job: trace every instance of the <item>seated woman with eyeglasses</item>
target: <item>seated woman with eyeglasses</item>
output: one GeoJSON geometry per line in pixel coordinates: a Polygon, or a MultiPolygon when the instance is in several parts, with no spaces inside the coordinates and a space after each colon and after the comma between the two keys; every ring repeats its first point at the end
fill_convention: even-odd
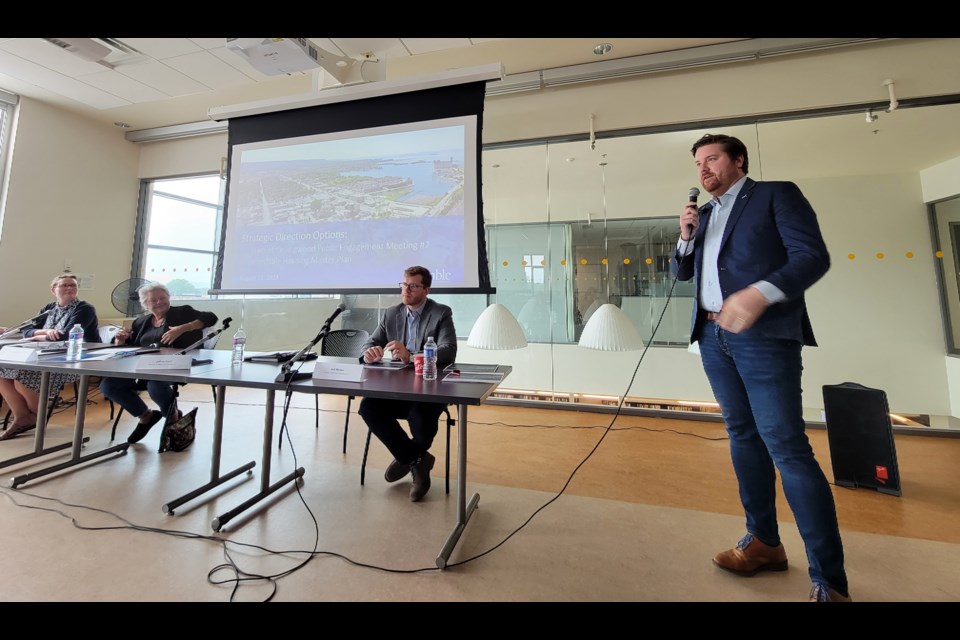
{"type": "MultiPolygon", "coordinates": [[[[22,330],[23,338],[42,342],[66,340],[70,329],[77,323],[84,328],[84,342],[100,342],[97,317],[94,306],[78,298],[78,278],[71,274],[63,274],[54,278],[51,284],[51,292],[57,300],[42,307],[38,315],[46,313],[45,317],[37,319],[32,327],[22,330]]],[[[41,372],[16,369],[1,369],[0,374],[0,394],[9,407],[14,421],[0,436],[0,440],[9,439],[35,428],[39,406],[39,397],[41,372]]],[[[65,385],[78,381],[79,375],[52,373],[50,377],[49,387],[51,391],[57,391],[65,385]]]]}
{"type": "MultiPolygon", "coordinates": [[[[141,347],[171,347],[183,349],[190,346],[203,338],[202,330],[215,324],[219,318],[213,313],[197,310],[188,305],[171,306],[169,289],[161,283],[148,283],[138,289],[140,303],[148,313],[135,319],[130,330],[120,330],[115,334],[114,343],[118,345],[129,344],[141,347]]],[[[175,397],[172,385],[165,382],[116,378],[104,378],[99,386],[104,397],[118,404],[132,415],[139,417],[139,422],[128,438],[128,443],[136,443],[146,436],[150,429],[168,414],[175,397]],[[160,410],[150,410],[137,392],[145,389],[160,410]]]]}

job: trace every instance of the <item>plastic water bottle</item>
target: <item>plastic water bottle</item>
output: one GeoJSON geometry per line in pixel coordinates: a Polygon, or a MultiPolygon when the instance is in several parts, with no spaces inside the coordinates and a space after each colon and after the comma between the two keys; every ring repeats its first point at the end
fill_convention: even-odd
{"type": "Polygon", "coordinates": [[[432,336],[427,338],[424,348],[424,353],[423,376],[424,381],[436,380],[437,376],[437,346],[432,336]]]}
{"type": "Polygon", "coordinates": [[[79,324],[75,324],[69,331],[66,360],[71,361],[77,361],[81,360],[84,340],[84,332],[83,327],[79,324]]]}
{"type": "Polygon", "coordinates": [[[236,331],[233,337],[232,358],[232,366],[241,365],[243,361],[246,338],[244,330],[241,328],[236,331]]]}

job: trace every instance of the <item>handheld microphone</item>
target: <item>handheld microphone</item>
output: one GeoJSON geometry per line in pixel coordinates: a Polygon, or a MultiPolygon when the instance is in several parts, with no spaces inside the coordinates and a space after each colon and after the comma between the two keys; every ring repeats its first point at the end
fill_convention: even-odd
{"type": "Polygon", "coordinates": [[[284,363],[275,381],[278,383],[289,383],[298,380],[309,378],[311,374],[307,372],[294,372],[291,370],[296,362],[303,359],[309,351],[329,333],[332,322],[342,313],[346,310],[346,304],[341,302],[329,318],[324,323],[321,329],[315,338],[311,341],[295,355],[284,363]]]}
{"type": "MultiPolygon", "coordinates": [[[[688,195],[690,203],[696,204],[700,193],[700,190],[696,187],[694,187],[689,190],[688,195]]],[[[695,227],[691,224],[687,225],[688,238],[692,240],[695,233],[695,227]]]]}

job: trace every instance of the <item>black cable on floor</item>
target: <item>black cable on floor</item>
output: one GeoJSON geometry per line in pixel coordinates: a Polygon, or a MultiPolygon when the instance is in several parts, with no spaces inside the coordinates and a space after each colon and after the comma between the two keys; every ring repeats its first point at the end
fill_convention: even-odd
{"type": "MultiPolygon", "coordinates": [[[[562,487],[557,494],[538,508],[519,526],[498,543],[485,551],[459,562],[448,564],[448,567],[461,566],[478,559],[496,550],[529,524],[539,513],[562,496],[578,471],[593,455],[610,432],[620,415],[628,393],[634,382],[640,367],[652,343],[664,317],[677,282],[677,275],[675,274],[672,283],[656,325],[642,352],[631,377],[621,397],[614,415],[597,442],[589,452],[573,470],[562,487]]],[[[682,265],[682,257],[679,265],[682,265]]]]}

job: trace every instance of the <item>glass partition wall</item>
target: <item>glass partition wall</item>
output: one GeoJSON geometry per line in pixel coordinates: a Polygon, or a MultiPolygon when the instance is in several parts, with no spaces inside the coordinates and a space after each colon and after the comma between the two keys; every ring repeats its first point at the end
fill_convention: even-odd
{"type": "MultiPolygon", "coordinates": [[[[938,196],[938,223],[924,193],[927,173],[946,163],[960,164],[960,105],[902,108],[867,123],[862,112],[680,131],[599,133],[594,145],[585,139],[493,146],[483,150],[483,194],[489,264],[495,296],[432,294],[435,299],[453,307],[462,362],[495,362],[514,367],[500,392],[502,398],[614,406],[625,396],[627,407],[715,414],[716,409],[698,357],[688,349],[693,284],[673,281],[669,266],[679,234],[678,219],[691,187],[699,187],[690,147],[704,133],[726,133],[742,139],[749,150],[751,179],[795,181],[813,205],[833,260],[830,271],[805,294],[819,348],[804,349],[804,401],[807,420],[822,421],[822,385],[854,382],[886,391],[891,409],[904,415],[904,424],[957,427],[952,416],[943,328],[956,325],[956,246],[955,203],[938,196]],[[581,333],[595,310],[607,302],[620,308],[636,326],[649,350],[595,352],[577,345],[581,333]],[[530,345],[515,351],[479,351],[466,346],[466,339],[481,310],[494,301],[505,305],[522,325],[530,345]],[[950,259],[945,280],[954,286],[942,294],[936,280],[945,254],[950,259]]],[[[298,349],[312,338],[340,300],[332,298],[224,299],[207,301],[220,315],[244,318],[251,350],[298,349]]],[[[384,309],[400,301],[397,294],[344,296],[350,313],[342,315],[340,327],[373,330],[384,309]]]]}
{"type": "MultiPolygon", "coordinates": [[[[822,385],[853,382],[884,390],[903,425],[955,427],[944,365],[944,318],[953,300],[941,305],[935,278],[945,253],[932,246],[922,176],[928,169],[960,157],[960,106],[950,104],[899,110],[867,123],[862,113],[604,138],[497,147],[484,150],[484,202],[492,280],[498,292],[489,299],[509,307],[524,329],[531,345],[518,351],[482,352],[460,345],[463,361],[498,362],[514,366],[502,395],[513,399],[614,406],[625,395],[627,407],[715,414],[716,408],[697,355],[688,352],[692,283],[673,282],[669,265],[679,234],[678,219],[691,187],[699,186],[690,148],[703,133],[726,133],[742,139],[749,149],[751,179],[796,181],[814,207],[833,260],[829,273],[805,294],[819,347],[804,349],[806,419],[822,422],[822,385]],[[576,344],[593,311],[608,302],[624,310],[650,348],[646,351],[596,352],[576,344]]],[[[457,320],[458,333],[466,338],[476,314],[457,320]]],[[[941,247],[954,241],[943,237],[941,247]]]]}

